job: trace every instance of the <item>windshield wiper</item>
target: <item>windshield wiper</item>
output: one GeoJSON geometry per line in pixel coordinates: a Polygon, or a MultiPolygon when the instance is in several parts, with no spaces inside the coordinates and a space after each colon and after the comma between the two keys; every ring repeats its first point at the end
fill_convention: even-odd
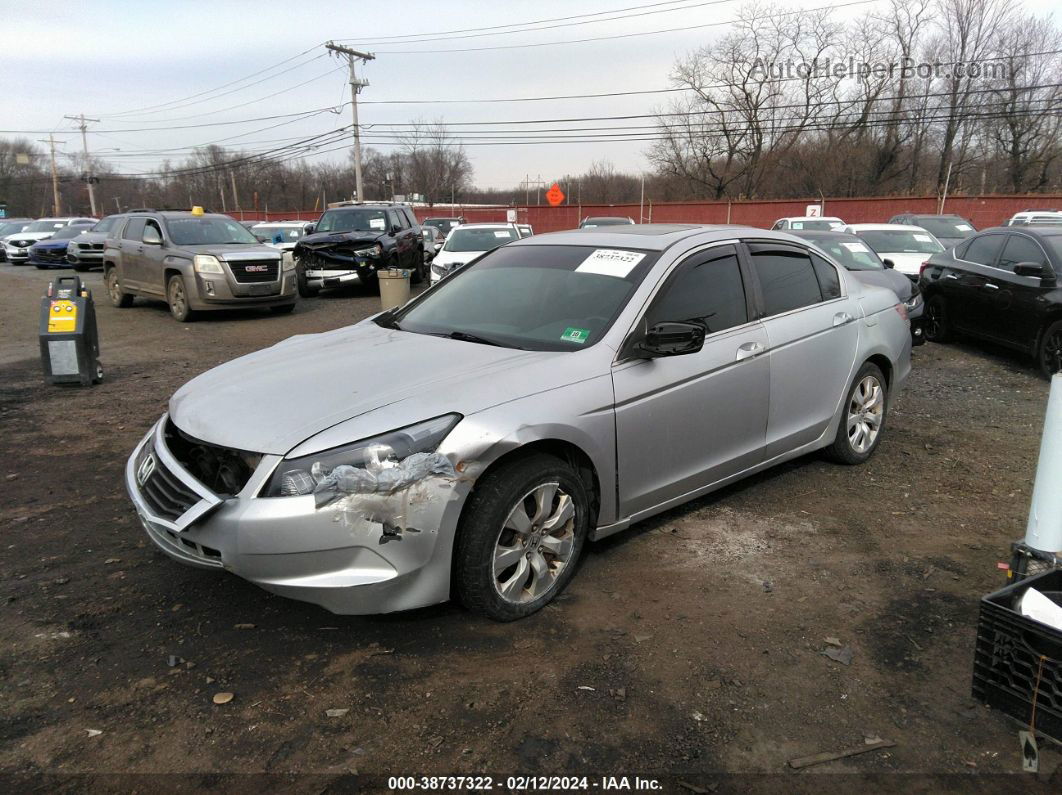
{"type": "Polygon", "coordinates": [[[373,322],[382,327],[397,330],[401,330],[401,327],[395,317],[393,310],[388,310],[375,318],[373,322]]]}

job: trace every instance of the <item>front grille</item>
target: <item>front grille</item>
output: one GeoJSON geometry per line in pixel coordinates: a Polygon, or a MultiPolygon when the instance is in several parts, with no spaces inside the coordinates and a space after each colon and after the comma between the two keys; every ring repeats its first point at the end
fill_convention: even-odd
{"type": "Polygon", "coordinates": [[[66,249],[38,249],[32,253],[37,260],[49,262],[65,262],[66,256],[66,249]]]}
{"type": "Polygon", "coordinates": [[[102,251],[104,248],[103,244],[99,243],[79,243],[77,245],[79,250],[86,251],[102,251]]]}
{"type": "Polygon", "coordinates": [[[31,240],[15,240],[11,242],[12,246],[23,248],[31,246],[35,241],[31,240]]]}
{"type": "Polygon", "coordinates": [[[199,495],[188,487],[166,467],[159,456],[155,453],[152,445],[145,446],[136,470],[141,472],[141,465],[150,454],[155,460],[153,471],[143,482],[138,481],[141,496],[155,515],[173,522],[181,517],[201,499],[199,495]]]}
{"type": "Polygon", "coordinates": [[[268,260],[226,261],[235,280],[240,283],[251,283],[272,282],[277,280],[280,266],[279,260],[268,260]]]}
{"type": "Polygon", "coordinates": [[[226,496],[235,496],[243,489],[261,459],[260,454],[235,450],[202,442],[182,432],[168,419],[164,433],[167,448],[186,471],[216,494],[226,496]]]}

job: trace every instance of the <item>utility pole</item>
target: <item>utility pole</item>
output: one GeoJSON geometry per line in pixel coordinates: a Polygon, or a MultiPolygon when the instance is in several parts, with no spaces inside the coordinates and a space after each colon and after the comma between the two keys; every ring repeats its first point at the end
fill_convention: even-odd
{"type": "Polygon", "coordinates": [[[38,139],[40,143],[48,143],[50,148],[53,195],[53,210],[54,216],[58,217],[61,212],[58,172],[57,170],[55,146],[54,135],[50,134],[48,140],[38,139]]]}
{"type": "Polygon", "coordinates": [[[357,99],[361,89],[369,85],[368,81],[357,79],[355,65],[357,61],[367,62],[376,58],[373,54],[360,52],[347,47],[337,45],[330,41],[325,44],[326,49],[342,55],[347,58],[349,70],[349,81],[351,88],[355,167],[356,191],[357,201],[361,202],[365,200],[363,192],[361,151],[357,99]]]}
{"type": "Polygon", "coordinates": [[[83,113],[78,116],[72,116],[68,115],[63,118],[79,122],[79,128],[81,132],[83,141],[83,151],[86,171],[85,180],[87,182],[91,213],[93,216],[97,216],[97,208],[95,196],[94,179],[87,143],[87,122],[98,122],[98,119],[87,119],[83,113]]]}
{"type": "Polygon", "coordinates": [[[234,210],[240,211],[242,221],[242,209],[240,208],[237,191],[237,185],[234,171],[230,168],[229,173],[231,181],[234,210]]]}

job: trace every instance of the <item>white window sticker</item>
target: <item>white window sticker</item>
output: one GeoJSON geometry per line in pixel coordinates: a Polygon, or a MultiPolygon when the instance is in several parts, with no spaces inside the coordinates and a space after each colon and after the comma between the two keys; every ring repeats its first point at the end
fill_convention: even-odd
{"type": "Polygon", "coordinates": [[[510,234],[508,231],[500,230],[494,232],[494,237],[501,239],[510,239],[510,234]]]}
{"type": "Polygon", "coordinates": [[[579,272],[625,278],[631,271],[645,256],[641,253],[623,250],[597,249],[582,262],[574,271],[579,272]]]}
{"type": "Polygon", "coordinates": [[[371,229],[377,230],[381,230],[385,229],[385,220],[382,218],[374,218],[369,221],[371,229]]]}
{"type": "Polygon", "coordinates": [[[913,235],[914,240],[921,242],[932,242],[931,236],[924,234],[917,234],[917,233],[913,235]]]}
{"type": "Polygon", "coordinates": [[[850,251],[855,252],[868,252],[869,250],[866,245],[862,243],[854,242],[844,242],[842,245],[850,251]]]}
{"type": "Polygon", "coordinates": [[[967,224],[957,224],[955,228],[959,231],[963,231],[964,232],[968,231],[972,231],[972,227],[967,224]]]}
{"type": "Polygon", "coordinates": [[[799,222],[795,221],[792,224],[791,228],[801,230],[804,226],[803,222],[799,222]]]}

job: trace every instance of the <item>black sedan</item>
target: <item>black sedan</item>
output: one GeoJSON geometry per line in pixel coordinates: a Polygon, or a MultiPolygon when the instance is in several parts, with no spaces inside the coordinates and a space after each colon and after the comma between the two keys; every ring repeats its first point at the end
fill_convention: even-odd
{"type": "Polygon", "coordinates": [[[906,276],[892,268],[890,260],[884,260],[858,236],[846,233],[822,230],[806,230],[785,230],[790,234],[813,243],[826,253],[836,262],[852,273],[863,283],[892,289],[905,307],[911,322],[913,345],[923,344],[922,318],[924,306],[919,286],[906,276]]]}
{"type": "Polygon", "coordinates": [[[1046,377],[1062,371],[1062,294],[1056,274],[1062,274],[1062,227],[997,227],[980,232],[953,249],[933,255],[922,268],[919,282],[926,300],[925,336],[933,342],[945,342],[957,332],[999,343],[1035,356],[1046,377]]]}

